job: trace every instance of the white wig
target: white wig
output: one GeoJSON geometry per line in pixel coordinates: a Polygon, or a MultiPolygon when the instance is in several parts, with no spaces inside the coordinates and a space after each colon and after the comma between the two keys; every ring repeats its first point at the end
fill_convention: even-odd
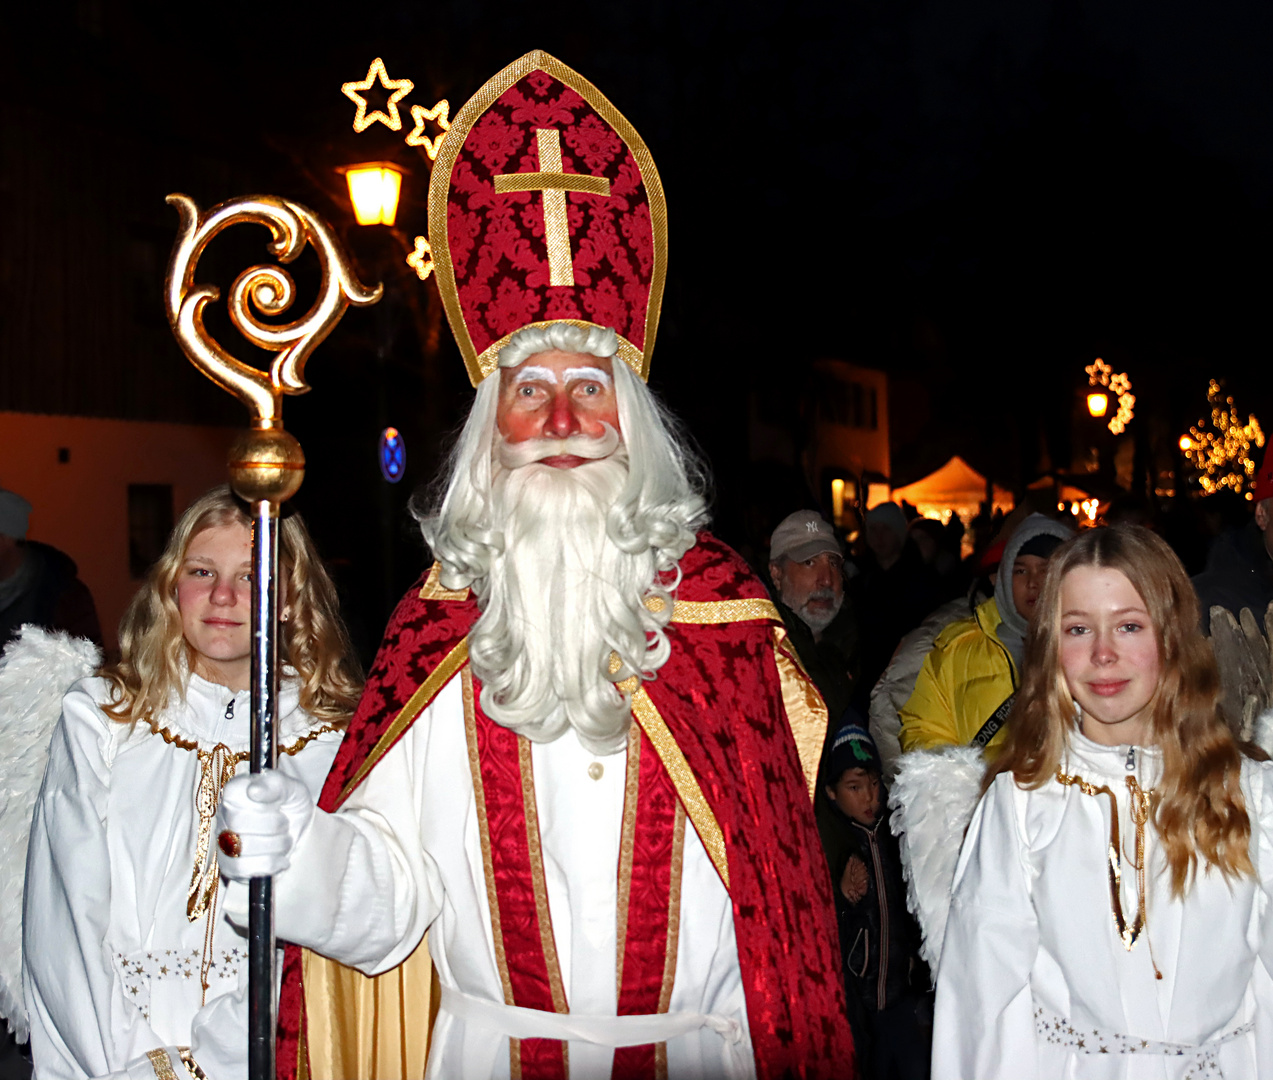
{"type": "MultiPolygon", "coordinates": [[[[482,706],[489,717],[538,741],[551,741],[570,723],[593,752],[613,752],[626,736],[628,702],[615,693],[613,685],[635,674],[650,679],[671,653],[664,630],[672,612],[671,593],[679,582],[678,562],[706,522],[706,471],[671,416],[623,361],[614,361],[613,372],[619,423],[624,443],[614,458],[628,461],[617,494],[604,514],[605,564],[589,575],[599,617],[580,631],[595,639],[574,642],[578,657],[561,659],[572,643],[557,641],[555,658],[523,640],[522,621],[511,615],[506,597],[492,598],[492,567],[499,569],[507,541],[493,494],[500,468],[495,455],[499,377],[489,377],[479,385],[474,403],[445,471],[440,497],[427,507],[414,499],[412,509],[428,545],[441,565],[440,584],[449,589],[473,588],[483,612],[469,637],[472,668],[483,682],[482,706]],[[545,717],[545,677],[526,668],[578,662],[583,685],[563,687],[560,672],[556,678],[558,694],[582,699],[560,701],[569,716],[545,717]],[[653,596],[665,601],[657,613],[649,611],[644,601],[653,596]],[[621,659],[618,670],[610,670],[611,651],[621,659]],[[622,710],[622,732],[615,726],[622,710]]],[[[552,350],[609,358],[616,356],[618,342],[614,330],[559,324],[520,330],[501,351],[499,367],[515,367],[537,354],[552,350]]]]}
{"type": "Polygon", "coordinates": [[[613,328],[583,327],[561,322],[554,322],[543,326],[529,326],[515,333],[499,352],[498,366],[502,368],[516,367],[533,355],[555,350],[607,359],[614,357],[618,350],[618,336],[613,328]]]}

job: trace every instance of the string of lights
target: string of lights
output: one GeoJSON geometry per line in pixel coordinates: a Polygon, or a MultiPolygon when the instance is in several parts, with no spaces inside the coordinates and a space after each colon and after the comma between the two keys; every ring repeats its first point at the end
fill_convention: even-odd
{"type": "Polygon", "coordinates": [[[1250,451],[1264,447],[1265,436],[1257,418],[1249,413],[1245,423],[1241,421],[1232,396],[1224,394],[1222,383],[1212,378],[1209,383],[1207,398],[1210,408],[1210,418],[1201,420],[1179,439],[1179,445],[1186,458],[1197,472],[1199,484],[1205,494],[1212,494],[1226,488],[1239,493],[1246,492],[1246,497],[1250,499],[1249,487],[1256,470],[1256,462],[1250,451]]]}

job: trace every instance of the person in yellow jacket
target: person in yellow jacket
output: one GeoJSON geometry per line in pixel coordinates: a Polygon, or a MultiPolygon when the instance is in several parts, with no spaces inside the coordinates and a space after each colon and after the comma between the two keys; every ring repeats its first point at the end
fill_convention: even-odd
{"type": "Polygon", "coordinates": [[[980,746],[992,758],[1005,734],[1005,724],[1018,684],[1023,661],[1025,632],[1039,595],[1050,554],[1073,533],[1066,525],[1040,514],[1032,514],[1019,525],[1007,542],[996,581],[994,596],[977,606],[972,617],[956,621],[941,632],[921,668],[913,693],[901,711],[901,747],[904,752],[950,745],[980,746]]]}

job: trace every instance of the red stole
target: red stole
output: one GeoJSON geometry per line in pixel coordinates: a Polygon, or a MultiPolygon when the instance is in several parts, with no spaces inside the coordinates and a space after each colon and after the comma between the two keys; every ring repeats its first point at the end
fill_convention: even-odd
{"type": "MultiPolygon", "coordinates": [[[[480,687],[466,670],[463,675],[466,725],[496,954],[506,1004],[556,1013],[569,1013],[554,938],[543,869],[530,742],[485,718],[480,709],[480,687]]],[[[679,927],[680,875],[685,819],[674,788],[648,739],[634,722],[630,735],[619,867],[616,968],[619,1015],[667,1012],[674,978],[679,927]]],[[[525,1080],[567,1080],[568,1044],[552,1039],[511,1040],[511,1076],[525,1080]]],[[[665,1046],[654,1044],[616,1049],[612,1080],[642,1080],[666,1075],[665,1046]]]]}

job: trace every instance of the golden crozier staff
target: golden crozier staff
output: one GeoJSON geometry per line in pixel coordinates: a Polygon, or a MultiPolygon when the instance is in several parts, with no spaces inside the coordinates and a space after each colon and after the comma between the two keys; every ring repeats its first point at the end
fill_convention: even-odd
{"type": "MultiPolygon", "coordinates": [[[[297,492],[304,478],[304,456],[299,442],[282,427],[281,395],[308,392],[303,370],[310,353],[326,338],[350,304],[364,307],[380,300],[382,287],[366,288],[355,276],[349,258],[326,223],[306,207],[274,196],[249,196],[224,202],[202,214],[190,197],[175,193],[166,199],[181,215],[180,230],[171,255],[165,285],[166,309],[173,332],[191,362],[213,381],[242,400],[252,414],[251,426],[231,446],[228,464],[233,491],[251,506],[253,525],[250,769],[254,774],[275,767],[278,684],[278,530],[280,505],[297,492]],[[296,291],[294,281],[282,266],[258,265],[239,273],[230,289],[229,314],[236,328],[252,344],[278,354],[267,372],[235,359],[208,332],[203,321],[204,306],[220,297],[218,288],[193,282],[198,260],[212,238],[239,222],[266,225],[273,237],[268,249],[284,264],[294,261],[309,243],[320,261],[321,278],[317,300],[304,316],[288,324],[263,323],[255,312],[277,317],[291,307],[296,291]]],[[[275,941],[270,877],[252,877],[250,884],[249,955],[249,1074],[252,1080],[273,1080],[275,1073],[275,941]]],[[[238,855],[238,837],[223,831],[217,842],[226,855],[238,855]]]]}

